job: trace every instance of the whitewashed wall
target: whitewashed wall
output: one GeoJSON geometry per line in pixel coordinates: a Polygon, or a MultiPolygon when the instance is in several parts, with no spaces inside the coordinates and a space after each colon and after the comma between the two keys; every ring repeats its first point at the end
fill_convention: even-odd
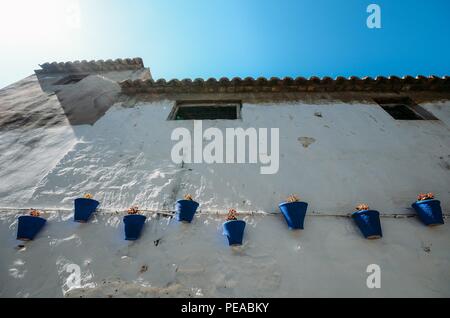
{"type": "Polygon", "coordinates": [[[15,249],[16,215],[2,213],[0,220],[0,253],[2,257],[0,264],[0,297],[93,297],[110,297],[272,297],[450,297],[450,285],[449,224],[431,229],[424,227],[415,218],[405,219],[382,218],[382,224],[385,236],[382,240],[370,241],[363,239],[355,225],[347,218],[307,216],[304,231],[289,231],[281,216],[257,216],[244,218],[248,222],[243,246],[230,248],[221,233],[222,219],[215,216],[197,217],[191,225],[155,218],[147,222],[140,240],[132,243],[123,240],[123,224],[120,215],[97,215],[91,223],[82,225],[72,222],[71,215],[63,214],[47,215],[49,222],[35,241],[26,244],[26,249],[15,249]],[[381,289],[368,289],[366,269],[371,263],[381,266],[381,289]],[[66,270],[69,264],[80,265],[83,289],[69,290],[67,282],[71,273],[66,270]]]}
{"type": "Polygon", "coordinates": [[[90,224],[80,226],[71,222],[71,213],[48,214],[49,224],[36,241],[26,244],[26,250],[15,250],[16,213],[3,211],[0,223],[1,252],[0,296],[62,296],[68,274],[63,269],[65,264],[72,262],[82,266],[85,284],[98,288],[84,291],[86,295],[195,296],[279,296],[294,297],[317,296],[450,296],[450,230],[448,224],[434,229],[423,227],[416,218],[382,218],[384,239],[373,242],[364,240],[349,218],[311,216],[312,212],[342,215],[352,212],[356,203],[364,202],[385,214],[407,214],[418,192],[435,191],[447,214],[450,203],[450,153],[449,102],[422,105],[441,121],[396,121],[375,104],[307,104],[243,105],[241,121],[204,121],[204,127],[280,128],[280,169],[277,175],[260,175],[259,165],[188,164],[183,167],[171,163],[170,154],[173,143],[169,138],[174,128],[183,126],[192,130],[192,122],[165,121],[173,105],[170,101],[140,103],[132,107],[116,104],[93,126],[66,126],[53,129],[37,129],[32,132],[2,131],[1,149],[5,150],[0,163],[3,169],[10,169],[1,188],[0,203],[1,207],[70,208],[74,198],[86,192],[93,193],[105,208],[124,209],[135,203],[143,208],[172,208],[176,199],[190,192],[201,204],[201,208],[225,211],[228,207],[277,213],[277,206],[288,194],[295,193],[310,204],[305,231],[289,232],[280,216],[254,216],[247,219],[250,223],[243,248],[229,249],[220,232],[221,219],[215,216],[202,216],[189,226],[163,220],[149,220],[141,241],[132,244],[123,240],[120,216],[100,215],[90,224]],[[382,267],[382,289],[368,290],[365,283],[367,266],[374,262],[382,267]],[[302,143],[304,136],[315,140],[307,148],[302,143]],[[147,264],[148,270],[141,274],[138,269],[147,264]],[[162,238],[157,247],[153,242],[162,238]]]}
{"type": "MultiPolygon", "coordinates": [[[[276,175],[260,175],[260,164],[187,164],[183,167],[172,163],[170,153],[175,142],[170,139],[173,128],[186,127],[193,131],[193,121],[166,121],[172,106],[171,101],[150,104],[139,104],[132,108],[123,108],[119,105],[115,106],[93,126],[74,126],[70,128],[75,144],[71,149],[62,149],[64,156],[42,179],[25,205],[70,207],[73,198],[87,191],[95,194],[106,208],[125,208],[132,204],[153,208],[172,206],[174,200],[186,193],[192,193],[205,209],[222,209],[233,206],[246,210],[277,211],[277,206],[289,193],[296,193],[309,203],[312,211],[344,214],[351,213],[356,203],[363,201],[384,213],[409,213],[410,205],[419,192],[434,191],[447,209],[450,203],[450,127],[443,121],[396,121],[376,105],[341,104],[317,105],[288,104],[282,105],[243,105],[242,120],[230,121],[203,121],[204,129],[213,126],[223,129],[230,127],[280,128],[280,169],[276,175]],[[307,148],[302,143],[305,137],[312,141],[307,148]],[[323,117],[313,116],[319,111],[323,117]]],[[[68,144],[66,131],[63,140],[68,144]]],[[[433,112],[434,106],[426,106],[433,112]]]]}

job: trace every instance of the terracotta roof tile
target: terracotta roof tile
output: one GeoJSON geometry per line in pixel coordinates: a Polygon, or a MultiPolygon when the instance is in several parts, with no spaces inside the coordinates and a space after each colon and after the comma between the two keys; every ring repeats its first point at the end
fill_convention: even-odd
{"type": "Polygon", "coordinates": [[[41,69],[36,71],[37,74],[58,73],[81,73],[113,71],[130,70],[135,70],[144,68],[144,64],[142,58],[134,58],[132,59],[126,59],[106,60],[88,61],[84,60],[82,61],[66,62],[56,63],[57,62],[49,63],[45,63],[40,65],[41,69]]]}
{"type": "Polygon", "coordinates": [[[321,78],[314,76],[307,79],[303,77],[292,78],[286,77],[282,79],[275,77],[269,79],[261,77],[255,79],[251,77],[247,77],[243,79],[239,77],[235,77],[231,79],[223,77],[218,80],[214,78],[210,78],[206,80],[199,78],[193,80],[189,79],[175,79],[168,81],[164,79],[143,81],[139,80],[134,81],[128,80],[120,83],[123,93],[127,94],[142,93],[214,93],[227,92],[231,93],[254,92],[322,92],[345,91],[431,91],[450,92],[450,77],[424,76],[420,75],[416,77],[408,76],[401,78],[397,76],[377,76],[376,78],[368,77],[361,78],[354,76],[347,78],[340,76],[333,79],[330,77],[325,77],[321,78]]]}

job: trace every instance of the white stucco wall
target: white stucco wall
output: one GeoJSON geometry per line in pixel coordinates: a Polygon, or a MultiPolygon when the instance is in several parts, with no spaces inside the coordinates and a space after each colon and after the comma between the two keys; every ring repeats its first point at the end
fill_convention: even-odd
{"type": "Polygon", "coordinates": [[[280,128],[280,169],[276,175],[260,175],[260,164],[187,164],[182,168],[171,161],[171,150],[175,142],[170,139],[173,128],[185,127],[193,131],[193,121],[166,121],[172,106],[172,102],[159,102],[150,104],[140,104],[132,108],[123,108],[118,104],[93,126],[72,126],[73,136],[79,141],[40,182],[26,205],[70,207],[72,198],[86,191],[92,192],[107,208],[125,208],[132,204],[155,208],[172,205],[174,201],[185,193],[192,193],[202,204],[202,208],[221,209],[232,206],[246,210],[277,211],[277,206],[289,193],[296,193],[309,203],[312,211],[345,214],[352,212],[356,203],[363,201],[384,213],[410,213],[410,205],[419,192],[430,191],[437,194],[444,207],[450,206],[450,169],[450,130],[444,121],[396,121],[376,105],[341,104],[325,105],[300,105],[295,103],[280,105],[243,105],[241,121],[203,121],[204,129],[214,126],[225,132],[226,127],[280,128]],[[306,148],[302,144],[302,137],[312,138],[313,142],[306,148]],[[313,116],[315,112],[320,112],[322,117],[313,116]]]}
{"type": "Polygon", "coordinates": [[[82,225],[72,222],[71,215],[63,214],[47,215],[49,222],[36,240],[27,244],[24,250],[15,249],[16,214],[1,213],[0,218],[0,253],[2,257],[0,264],[0,297],[62,297],[70,288],[66,285],[70,275],[66,266],[72,264],[80,265],[83,290],[71,290],[66,296],[103,297],[255,297],[450,297],[450,283],[449,224],[431,229],[424,227],[415,218],[405,219],[382,218],[382,224],[386,237],[377,241],[364,240],[353,223],[346,218],[307,216],[304,231],[289,231],[281,216],[262,216],[246,217],[247,225],[243,246],[230,248],[221,233],[222,218],[211,216],[197,217],[191,225],[155,218],[147,222],[140,240],[133,243],[123,240],[122,215],[101,215],[94,217],[91,223],[82,225]],[[381,267],[381,289],[368,289],[366,267],[375,263],[381,267]],[[148,267],[146,271],[141,273],[142,266],[148,267]]]}
{"type": "Polygon", "coordinates": [[[441,120],[437,121],[396,121],[375,104],[303,104],[299,103],[243,105],[241,121],[203,121],[204,127],[280,128],[280,169],[277,175],[260,175],[260,165],[196,164],[177,165],[171,162],[170,153],[174,143],[169,139],[175,127],[194,128],[191,121],[165,121],[174,104],[170,100],[123,107],[118,103],[92,126],[65,126],[52,130],[39,130],[34,136],[17,131],[3,132],[1,146],[9,153],[0,162],[2,169],[15,162],[39,162],[40,173],[17,172],[1,189],[0,207],[71,208],[75,197],[89,191],[101,202],[103,208],[124,209],[134,204],[150,209],[172,208],[176,199],[190,192],[201,205],[201,209],[226,211],[230,207],[248,211],[278,212],[277,205],[293,192],[310,204],[305,231],[289,232],[280,215],[248,216],[249,225],[243,247],[230,250],[220,232],[221,217],[202,215],[190,226],[162,220],[150,220],[140,241],[131,244],[122,240],[121,215],[111,216],[104,214],[97,216],[93,223],[81,226],[71,221],[71,213],[48,214],[49,224],[36,241],[26,244],[26,250],[14,250],[17,212],[4,210],[0,222],[2,268],[0,276],[1,296],[61,296],[67,274],[62,269],[65,264],[73,262],[82,266],[86,284],[94,284],[98,289],[84,291],[89,295],[108,295],[120,286],[118,295],[165,296],[169,295],[270,297],[341,296],[450,296],[450,233],[448,225],[430,229],[422,226],[416,218],[382,218],[384,236],[382,240],[371,242],[364,240],[349,218],[313,216],[313,212],[320,214],[345,215],[353,211],[355,204],[364,202],[385,214],[410,214],[409,207],[419,192],[435,192],[447,214],[450,203],[450,153],[449,102],[422,105],[441,120]],[[382,289],[369,291],[365,284],[367,264],[379,264],[382,269],[382,289]],[[24,143],[35,137],[34,147],[45,147],[46,152],[24,151],[24,143]],[[303,136],[315,139],[307,148],[302,145],[303,136]],[[147,264],[148,271],[140,275],[139,268],[147,264]],[[15,179],[20,179],[20,186],[14,187],[15,179]],[[161,243],[156,247],[153,242],[161,238],[161,243]],[[323,117],[314,116],[319,111],[323,117]]]}

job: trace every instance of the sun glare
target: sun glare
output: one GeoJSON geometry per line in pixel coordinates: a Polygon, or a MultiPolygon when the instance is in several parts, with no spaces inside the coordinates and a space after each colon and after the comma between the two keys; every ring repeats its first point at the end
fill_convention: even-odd
{"type": "Polygon", "coordinates": [[[0,35],[4,44],[17,46],[24,45],[28,46],[34,43],[44,44],[57,41],[58,37],[63,36],[64,33],[81,27],[80,8],[78,0],[41,0],[37,1],[33,0],[16,0],[12,1],[1,1],[0,6],[0,35]]]}

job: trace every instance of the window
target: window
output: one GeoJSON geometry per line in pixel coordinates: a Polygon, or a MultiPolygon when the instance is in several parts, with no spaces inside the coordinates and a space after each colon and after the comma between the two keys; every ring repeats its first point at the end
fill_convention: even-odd
{"type": "Polygon", "coordinates": [[[55,83],[54,85],[69,85],[74,84],[79,82],[83,79],[89,75],[87,74],[73,74],[75,75],[71,75],[67,76],[60,80],[55,83]]]}
{"type": "Polygon", "coordinates": [[[169,116],[168,120],[214,120],[218,119],[231,120],[235,120],[241,118],[241,108],[242,106],[240,101],[178,101],[169,116]]]}
{"type": "Polygon", "coordinates": [[[429,112],[415,103],[410,98],[406,97],[400,97],[398,98],[384,98],[374,99],[387,113],[397,120],[437,120],[437,118],[429,112]]]}

